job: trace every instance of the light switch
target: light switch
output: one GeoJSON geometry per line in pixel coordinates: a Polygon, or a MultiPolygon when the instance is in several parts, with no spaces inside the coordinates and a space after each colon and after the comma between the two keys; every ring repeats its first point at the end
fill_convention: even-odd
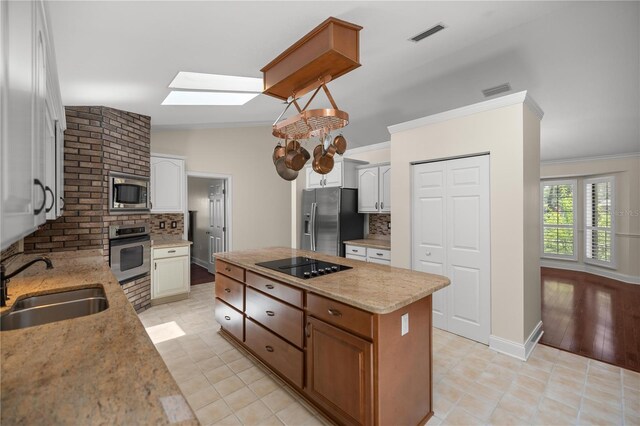
{"type": "Polygon", "coordinates": [[[409,314],[407,313],[401,316],[401,334],[402,336],[406,335],[409,331],[409,314]]]}

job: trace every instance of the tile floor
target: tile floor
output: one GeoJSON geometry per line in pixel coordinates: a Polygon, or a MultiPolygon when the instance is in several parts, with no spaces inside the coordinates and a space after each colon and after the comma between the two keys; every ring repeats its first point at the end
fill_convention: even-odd
{"type": "MultiPolygon", "coordinates": [[[[434,364],[434,415],[428,425],[607,425],[640,425],[640,374],[538,344],[527,363],[491,351],[485,346],[434,328],[433,340],[434,364]]],[[[297,397],[280,381],[219,335],[213,313],[213,283],[194,286],[188,300],[153,307],[139,315],[174,377],[203,425],[218,424],[312,425],[327,424],[325,420],[297,397]]]]}

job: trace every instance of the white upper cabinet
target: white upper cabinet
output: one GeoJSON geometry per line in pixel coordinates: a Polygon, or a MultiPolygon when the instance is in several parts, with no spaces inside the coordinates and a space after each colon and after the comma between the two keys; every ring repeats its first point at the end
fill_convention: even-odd
{"type": "Polygon", "coordinates": [[[390,192],[391,167],[387,164],[372,166],[358,168],[358,211],[361,213],[388,213],[391,211],[390,192]]]}
{"type": "Polygon", "coordinates": [[[306,181],[306,189],[330,187],[357,188],[357,172],[356,167],[367,163],[363,161],[348,159],[345,158],[340,161],[335,161],[333,169],[328,174],[324,175],[314,172],[310,164],[305,167],[306,181]]]}
{"type": "Polygon", "coordinates": [[[185,176],[184,159],[152,155],[150,160],[151,172],[150,182],[151,186],[151,213],[182,213],[184,210],[185,186],[185,176]]]}
{"type": "Polygon", "coordinates": [[[2,126],[0,130],[1,192],[1,248],[3,249],[32,232],[47,219],[54,219],[60,215],[60,197],[63,186],[61,169],[63,149],[56,146],[57,128],[60,134],[66,126],[59,88],[53,44],[47,23],[46,6],[43,1],[25,2],[4,2],[0,3],[0,78],[0,106],[2,126]]]}
{"type": "Polygon", "coordinates": [[[362,168],[358,170],[358,211],[362,213],[373,212],[378,212],[378,186],[379,180],[378,171],[379,173],[378,167],[362,168]]]}

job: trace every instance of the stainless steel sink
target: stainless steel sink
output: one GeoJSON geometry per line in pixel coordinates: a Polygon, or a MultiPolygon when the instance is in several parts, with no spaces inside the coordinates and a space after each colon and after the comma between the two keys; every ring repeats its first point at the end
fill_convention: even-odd
{"type": "Polygon", "coordinates": [[[31,296],[17,301],[10,312],[0,317],[0,330],[12,330],[50,323],[90,315],[103,311],[108,308],[108,303],[103,287],[92,287],[75,290],[31,296]]]}

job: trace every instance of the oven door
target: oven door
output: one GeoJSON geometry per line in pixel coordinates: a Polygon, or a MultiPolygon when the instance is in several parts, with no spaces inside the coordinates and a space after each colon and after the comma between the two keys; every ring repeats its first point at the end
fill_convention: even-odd
{"type": "Polygon", "coordinates": [[[147,274],[150,272],[150,235],[145,236],[117,239],[110,240],[110,265],[113,272],[118,280],[121,284],[147,274]]]}

